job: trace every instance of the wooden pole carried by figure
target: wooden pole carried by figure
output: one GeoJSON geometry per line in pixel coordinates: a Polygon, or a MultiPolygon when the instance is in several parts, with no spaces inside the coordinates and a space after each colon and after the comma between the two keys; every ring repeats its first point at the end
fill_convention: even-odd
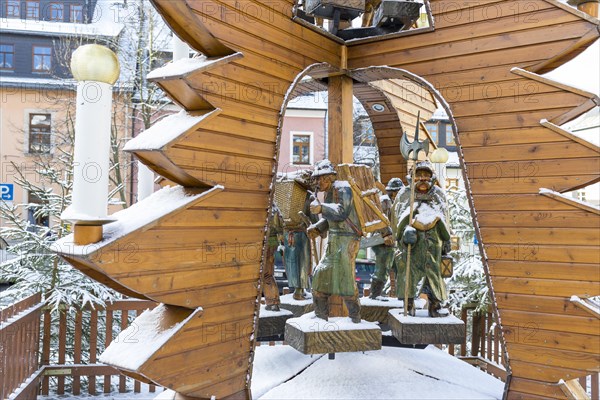
{"type": "MultiPolygon", "coordinates": [[[[406,160],[418,161],[418,152],[423,151],[426,157],[428,155],[429,147],[429,138],[419,143],[419,132],[420,110],[417,115],[417,123],[415,129],[415,136],[412,144],[408,139],[406,132],[404,132],[400,142],[400,149],[403,156],[406,160]]],[[[405,276],[404,307],[404,316],[407,316],[408,312],[408,295],[410,274],[411,252],[411,245],[409,242],[407,249],[407,258],[405,276]]],[[[410,185],[411,190],[410,194],[409,217],[409,227],[412,224],[414,209],[415,174],[416,170],[413,164],[410,185]]]]}

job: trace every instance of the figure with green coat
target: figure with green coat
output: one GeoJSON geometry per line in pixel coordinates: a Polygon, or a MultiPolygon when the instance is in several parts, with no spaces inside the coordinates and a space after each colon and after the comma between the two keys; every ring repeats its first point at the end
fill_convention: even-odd
{"type": "Polygon", "coordinates": [[[407,256],[407,246],[411,244],[409,280],[408,285],[409,289],[407,310],[411,315],[415,315],[414,299],[418,294],[417,284],[424,278],[423,284],[420,291],[428,296],[429,304],[428,310],[431,317],[438,317],[442,302],[447,299],[446,287],[442,275],[441,265],[442,255],[450,252],[450,231],[446,224],[446,210],[447,204],[445,194],[439,186],[435,185],[436,178],[432,165],[427,161],[416,163],[415,180],[415,194],[413,222],[409,222],[409,202],[410,190],[403,191],[395,200],[394,209],[397,217],[392,220],[397,221],[396,236],[400,253],[398,258],[397,293],[399,299],[404,299],[407,256]]]}
{"type": "Polygon", "coordinates": [[[317,179],[318,190],[325,193],[325,199],[323,203],[313,201],[310,208],[312,213],[322,215],[321,219],[310,227],[308,231],[310,237],[315,238],[319,235],[328,234],[328,242],[323,256],[313,273],[313,300],[317,317],[327,320],[329,315],[328,306],[329,295],[338,295],[342,297],[348,309],[351,320],[355,323],[361,322],[358,292],[355,280],[355,262],[359,249],[360,239],[362,235],[361,227],[354,201],[352,190],[348,182],[336,180],[336,171],[329,160],[324,160],[316,163],[313,177],[317,179]]]}
{"type": "MultiPolygon", "coordinates": [[[[382,294],[385,285],[387,281],[391,269],[395,267],[394,263],[395,243],[393,232],[386,228],[378,232],[384,237],[384,243],[372,247],[375,254],[375,270],[371,280],[370,294],[370,298],[375,299],[382,294]]],[[[382,206],[382,210],[387,217],[389,221],[392,221],[392,212],[393,202],[398,192],[405,187],[399,178],[391,178],[386,187],[386,194],[379,197],[382,206]]]]}

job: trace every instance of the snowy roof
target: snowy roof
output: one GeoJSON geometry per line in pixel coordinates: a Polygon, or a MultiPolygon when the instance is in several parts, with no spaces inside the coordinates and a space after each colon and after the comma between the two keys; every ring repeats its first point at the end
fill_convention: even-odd
{"type": "Polygon", "coordinates": [[[43,86],[44,87],[52,86],[57,89],[69,89],[74,90],[77,82],[72,79],[46,78],[21,77],[7,76],[4,74],[0,76],[0,86],[38,89],[43,86]]]}
{"type": "Polygon", "coordinates": [[[291,99],[287,105],[287,109],[308,109],[323,110],[327,110],[327,105],[328,97],[327,92],[314,92],[309,95],[301,96],[291,99]]]}
{"type": "Polygon", "coordinates": [[[116,37],[122,30],[124,25],[117,20],[120,18],[115,18],[115,7],[119,7],[114,0],[98,0],[97,4],[95,8],[91,23],[77,23],[63,22],[45,21],[34,19],[6,18],[0,19],[0,31],[8,31],[29,34],[54,36],[65,35],[116,37]]]}
{"type": "Polygon", "coordinates": [[[440,108],[437,108],[431,117],[430,120],[449,120],[449,118],[446,112],[443,108],[439,107],[440,108]]]}

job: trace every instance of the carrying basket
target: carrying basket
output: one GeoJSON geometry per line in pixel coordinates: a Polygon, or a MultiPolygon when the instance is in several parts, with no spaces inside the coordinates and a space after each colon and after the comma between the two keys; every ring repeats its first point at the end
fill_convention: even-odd
{"type": "Polygon", "coordinates": [[[336,167],[337,175],[337,179],[348,181],[352,189],[354,200],[361,226],[363,234],[373,232],[383,228],[390,227],[390,223],[387,217],[383,212],[379,196],[380,194],[377,183],[370,167],[365,165],[345,164],[341,164],[336,167]]]}
{"type": "Polygon", "coordinates": [[[303,220],[297,213],[303,210],[307,194],[307,190],[303,188],[300,184],[293,180],[287,180],[285,181],[276,181],[274,189],[274,201],[280,210],[283,217],[285,227],[288,229],[296,229],[304,227],[303,220]]]}

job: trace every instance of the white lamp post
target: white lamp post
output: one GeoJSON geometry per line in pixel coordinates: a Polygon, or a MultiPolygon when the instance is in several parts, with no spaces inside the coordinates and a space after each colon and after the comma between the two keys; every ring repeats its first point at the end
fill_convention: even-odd
{"type": "MultiPolygon", "coordinates": [[[[139,201],[151,195],[154,191],[154,183],[155,177],[154,172],[145,165],[139,161],[137,163],[138,170],[137,175],[138,184],[137,182],[137,200],[139,201]]],[[[183,59],[189,58],[189,46],[176,35],[173,33],[172,42],[172,50],[173,48],[172,58],[173,62],[183,59]]]]}
{"type": "Polygon", "coordinates": [[[439,182],[442,187],[445,188],[446,170],[445,165],[449,158],[448,150],[442,147],[438,147],[430,156],[430,161],[435,164],[435,166],[439,182]]]}
{"type": "Polygon", "coordinates": [[[102,239],[102,225],[112,220],[107,217],[107,199],[108,195],[112,94],[112,86],[119,77],[119,63],[116,54],[106,47],[94,44],[80,46],[72,55],[71,70],[74,77],[78,82],[77,87],[74,156],[74,167],[72,203],[60,217],[74,224],[75,243],[81,245],[97,242],[102,239]]]}

